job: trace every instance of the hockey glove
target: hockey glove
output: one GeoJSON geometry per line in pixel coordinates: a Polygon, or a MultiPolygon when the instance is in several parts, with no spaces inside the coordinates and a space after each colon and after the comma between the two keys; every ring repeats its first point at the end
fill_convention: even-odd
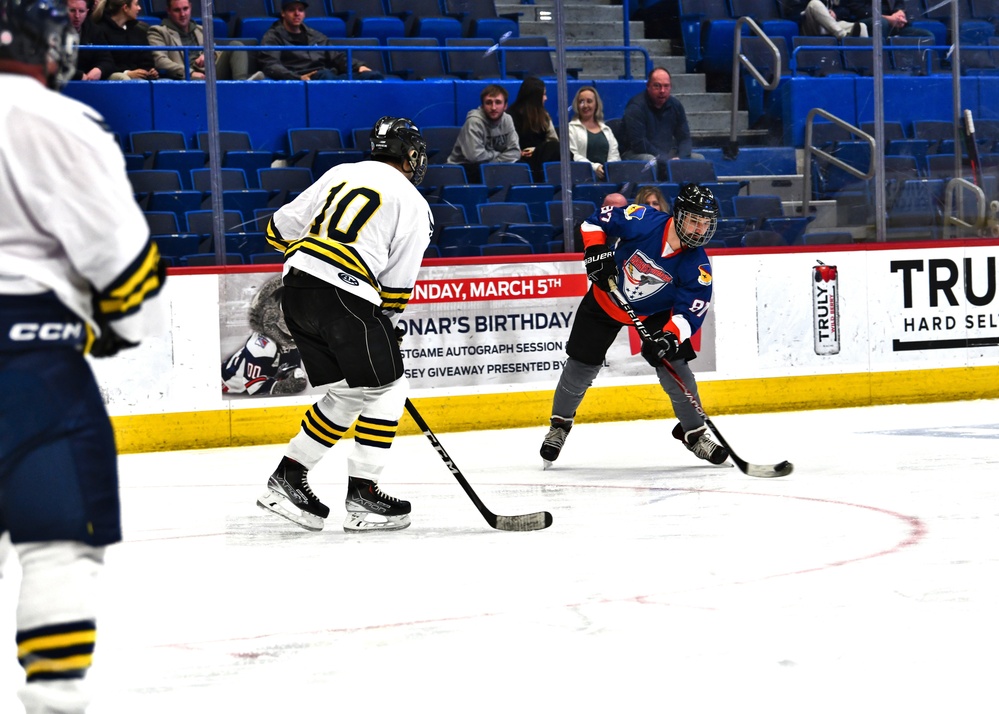
{"type": "Polygon", "coordinates": [[[137,343],[130,342],[122,338],[115,332],[107,321],[98,316],[98,325],[100,329],[100,335],[93,343],[90,348],[89,353],[92,357],[99,358],[109,357],[113,356],[123,349],[131,348],[137,346],[137,343]]]}
{"type": "Polygon", "coordinates": [[[670,361],[674,359],[677,355],[679,350],[679,339],[672,331],[665,331],[654,335],[652,340],[642,342],[641,353],[644,359],[653,367],[657,368],[662,364],[663,360],[670,361]]]}
{"type": "Polygon", "coordinates": [[[614,252],[605,244],[588,246],[584,252],[584,266],[586,270],[588,279],[601,289],[609,293],[609,283],[618,277],[618,269],[614,259],[614,252]]]}
{"type": "Polygon", "coordinates": [[[301,366],[301,358],[299,350],[295,347],[281,347],[279,351],[279,365],[276,377],[278,379],[284,379],[291,375],[295,370],[301,366]]]}

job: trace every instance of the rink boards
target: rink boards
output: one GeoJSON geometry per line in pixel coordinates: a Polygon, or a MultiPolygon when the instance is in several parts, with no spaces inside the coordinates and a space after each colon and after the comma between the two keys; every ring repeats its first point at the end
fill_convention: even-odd
{"type": "MultiPolygon", "coordinates": [[[[718,251],[710,254],[713,303],[697,341],[699,356],[693,363],[705,409],[712,415],[999,397],[999,306],[996,271],[999,241],[950,241],[930,243],[718,251]]],[[[588,285],[578,255],[537,262],[518,259],[460,264],[427,261],[401,324],[407,332],[402,348],[412,397],[436,432],[545,425],[576,306],[588,285]]],[[[223,395],[219,365],[250,334],[245,309],[259,285],[275,275],[272,266],[172,271],[165,290],[171,306],[171,333],[94,365],[123,453],[283,442],[296,432],[304,408],[324,391],[316,387],[292,396],[223,395]]],[[[577,417],[583,421],[605,421],[669,417],[672,409],[650,369],[638,353],[637,335],[623,328],[577,417]]],[[[399,433],[416,433],[416,426],[404,415],[399,433]]]]}

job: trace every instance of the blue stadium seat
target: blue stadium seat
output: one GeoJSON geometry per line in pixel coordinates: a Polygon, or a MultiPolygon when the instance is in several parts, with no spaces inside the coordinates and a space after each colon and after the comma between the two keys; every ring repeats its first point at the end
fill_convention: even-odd
{"type": "Polygon", "coordinates": [[[274,17],[245,17],[240,20],[239,27],[239,36],[255,40],[257,44],[260,44],[265,33],[269,30],[276,20],[274,17]]]}
{"type": "Polygon", "coordinates": [[[525,203],[528,207],[532,222],[547,222],[547,202],[554,200],[555,187],[550,184],[519,184],[508,187],[506,194],[506,201],[516,203],[525,203]]]}
{"type": "Polygon", "coordinates": [[[204,238],[203,236],[191,233],[175,233],[177,234],[159,235],[154,237],[161,255],[172,258],[177,259],[185,255],[199,252],[201,244],[204,238]]]}
{"type": "Polygon", "coordinates": [[[513,163],[495,162],[488,162],[480,165],[482,181],[490,189],[490,200],[497,201],[505,201],[509,187],[517,184],[526,185],[533,183],[530,167],[526,163],[518,162],[513,163]]]}
{"type": "Polygon", "coordinates": [[[153,168],[159,170],[175,170],[181,175],[182,189],[194,189],[191,178],[191,170],[200,169],[207,165],[208,157],[204,151],[192,149],[184,150],[165,150],[156,152],[153,158],[153,168]]]}
{"type": "Polygon", "coordinates": [[[444,227],[440,233],[436,243],[440,250],[441,257],[474,257],[482,255],[482,246],[486,244],[491,232],[489,226],[477,225],[461,225],[453,224],[444,227]]]}

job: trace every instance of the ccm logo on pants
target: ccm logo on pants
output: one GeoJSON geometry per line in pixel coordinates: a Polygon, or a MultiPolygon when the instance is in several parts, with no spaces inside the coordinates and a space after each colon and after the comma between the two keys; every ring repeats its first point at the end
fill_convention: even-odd
{"type": "Polygon", "coordinates": [[[84,326],[82,322],[66,323],[53,322],[41,323],[15,323],[10,329],[8,336],[11,341],[23,342],[36,340],[47,341],[69,341],[81,339],[84,335],[84,326]]]}

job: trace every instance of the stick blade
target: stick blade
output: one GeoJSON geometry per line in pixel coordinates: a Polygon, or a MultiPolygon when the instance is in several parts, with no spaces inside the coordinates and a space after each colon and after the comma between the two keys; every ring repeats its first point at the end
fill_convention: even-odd
{"type": "Polygon", "coordinates": [[[782,477],[791,474],[794,468],[790,462],[783,461],[773,466],[767,466],[751,464],[747,463],[739,464],[744,473],[753,477],[766,478],[782,477]]]}
{"type": "Polygon", "coordinates": [[[513,516],[495,516],[495,522],[490,524],[498,530],[511,531],[529,531],[542,530],[551,526],[553,522],[553,518],[551,514],[547,512],[539,512],[535,513],[513,516]]]}

